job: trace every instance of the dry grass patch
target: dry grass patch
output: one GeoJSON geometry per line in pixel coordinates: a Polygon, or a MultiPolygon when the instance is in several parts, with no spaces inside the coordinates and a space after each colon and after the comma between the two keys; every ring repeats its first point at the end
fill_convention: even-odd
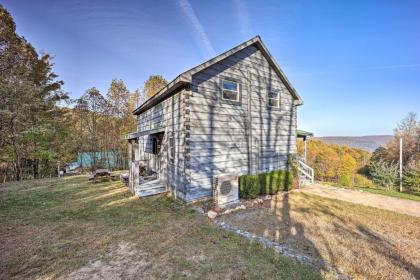
{"type": "Polygon", "coordinates": [[[160,279],[188,277],[198,279],[224,279],[228,278],[245,279],[275,278],[280,279],[318,279],[322,276],[316,271],[245,240],[233,234],[222,231],[185,205],[165,197],[157,197],[142,199],[133,198],[120,182],[90,183],[85,176],[68,178],[30,181],[8,184],[0,187],[0,279],[90,279],[95,278],[116,279],[125,278],[160,279]]]}
{"type": "Polygon", "coordinates": [[[354,277],[362,279],[420,279],[420,218],[395,213],[388,211],[320,197],[299,192],[292,192],[288,194],[281,194],[261,208],[246,210],[222,217],[225,222],[270,239],[285,244],[298,251],[326,261],[343,272],[354,277]]]}

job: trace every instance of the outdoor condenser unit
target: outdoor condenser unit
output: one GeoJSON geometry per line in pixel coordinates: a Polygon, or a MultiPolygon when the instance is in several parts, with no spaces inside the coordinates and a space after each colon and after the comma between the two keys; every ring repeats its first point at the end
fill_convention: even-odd
{"type": "Polygon", "coordinates": [[[222,207],[222,208],[231,204],[237,203],[239,200],[238,179],[238,175],[226,174],[221,175],[213,176],[213,196],[215,203],[218,207],[222,207]]]}

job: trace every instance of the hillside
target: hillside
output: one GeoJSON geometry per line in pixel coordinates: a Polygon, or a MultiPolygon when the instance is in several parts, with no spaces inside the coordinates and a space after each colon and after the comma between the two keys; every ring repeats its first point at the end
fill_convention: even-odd
{"type": "Polygon", "coordinates": [[[367,151],[372,152],[380,146],[384,146],[388,141],[392,139],[393,135],[371,135],[367,136],[333,136],[319,137],[313,138],[327,143],[339,145],[362,149],[367,151]]]}

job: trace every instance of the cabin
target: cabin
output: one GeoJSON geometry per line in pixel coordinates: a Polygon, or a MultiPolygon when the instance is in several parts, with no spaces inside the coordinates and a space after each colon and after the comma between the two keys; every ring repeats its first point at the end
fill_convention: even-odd
{"type": "Polygon", "coordinates": [[[213,182],[220,174],[231,174],[235,175],[252,174],[286,168],[288,156],[296,154],[297,124],[297,107],[304,103],[260,38],[257,36],[179,75],[155,95],[139,106],[134,112],[137,117],[137,131],[127,135],[129,160],[129,189],[138,196],[146,196],[170,190],[178,198],[187,202],[192,202],[213,197],[213,182]]]}

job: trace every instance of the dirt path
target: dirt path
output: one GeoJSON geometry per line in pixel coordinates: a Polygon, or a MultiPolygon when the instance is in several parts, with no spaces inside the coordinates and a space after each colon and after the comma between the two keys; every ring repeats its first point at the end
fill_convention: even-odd
{"type": "Polygon", "coordinates": [[[303,188],[299,190],[303,192],[321,196],[345,201],[358,204],[379,208],[413,216],[420,217],[420,202],[390,197],[387,196],[358,191],[341,188],[318,184],[314,184],[303,188]]]}

